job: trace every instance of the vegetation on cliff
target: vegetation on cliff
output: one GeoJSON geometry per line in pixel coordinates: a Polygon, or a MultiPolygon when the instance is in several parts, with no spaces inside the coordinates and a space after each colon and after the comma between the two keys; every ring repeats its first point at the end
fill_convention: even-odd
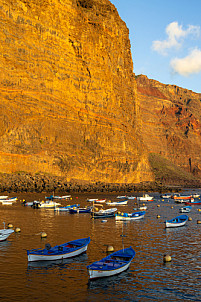
{"type": "Polygon", "coordinates": [[[172,85],[166,85],[154,80],[148,79],[144,74],[136,77],[139,101],[142,118],[142,131],[141,133],[144,143],[150,152],[156,155],[150,157],[150,162],[153,168],[154,174],[156,171],[154,163],[161,167],[160,172],[156,177],[162,179],[166,179],[170,182],[193,181],[197,180],[200,184],[201,176],[201,94],[195,93],[186,89],[172,85]],[[169,171],[167,176],[165,173],[169,171]],[[153,161],[153,158],[158,159],[153,161]]]}

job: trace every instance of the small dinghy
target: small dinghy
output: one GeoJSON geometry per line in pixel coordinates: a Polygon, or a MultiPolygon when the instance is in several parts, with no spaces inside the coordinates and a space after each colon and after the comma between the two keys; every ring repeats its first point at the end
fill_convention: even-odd
{"type": "Polygon", "coordinates": [[[123,213],[119,212],[116,214],[115,215],[115,220],[138,220],[144,218],[144,216],[146,212],[144,211],[138,211],[140,212],[128,213],[123,213]]]}
{"type": "Polygon", "coordinates": [[[165,222],[165,226],[166,228],[173,227],[177,227],[184,226],[188,220],[188,216],[184,214],[185,215],[181,215],[174,218],[170,220],[166,220],[165,222]]]}
{"type": "Polygon", "coordinates": [[[186,206],[181,208],[180,209],[180,213],[189,213],[191,211],[192,207],[190,206],[186,206]]]}
{"type": "Polygon", "coordinates": [[[108,209],[102,209],[96,212],[97,211],[93,211],[91,212],[92,218],[96,219],[97,218],[105,218],[114,217],[115,213],[117,210],[117,208],[112,208],[108,209]]]}
{"type": "Polygon", "coordinates": [[[4,224],[4,229],[0,229],[0,241],[4,241],[5,240],[15,231],[11,229],[6,229],[5,226],[5,222],[3,222],[4,224]]]}
{"type": "Polygon", "coordinates": [[[89,278],[92,279],[106,277],[116,275],[124,271],[129,268],[131,262],[135,256],[135,252],[132,247],[128,247],[130,248],[123,249],[113,253],[104,258],[99,261],[97,261],[87,267],[89,278]]]}
{"type": "Polygon", "coordinates": [[[87,251],[88,244],[90,243],[90,237],[87,238],[79,239],[72,241],[59,245],[52,247],[48,244],[45,245],[45,249],[37,249],[27,250],[28,260],[29,261],[36,261],[53,260],[57,260],[74,257],[79,255],[87,251]]]}

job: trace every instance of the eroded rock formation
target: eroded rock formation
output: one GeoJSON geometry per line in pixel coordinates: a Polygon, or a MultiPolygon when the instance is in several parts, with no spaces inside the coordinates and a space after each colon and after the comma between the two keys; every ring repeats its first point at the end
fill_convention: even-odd
{"type": "Polygon", "coordinates": [[[28,172],[33,174],[42,172],[58,176],[65,176],[68,181],[72,179],[91,181],[98,181],[128,183],[155,180],[148,159],[148,154],[138,134],[139,117],[138,110],[137,92],[130,49],[129,33],[125,23],[121,20],[115,7],[107,0],[0,0],[0,46],[1,50],[0,71],[0,173],[13,173],[21,171],[28,172]]]}
{"type": "Polygon", "coordinates": [[[193,175],[197,178],[201,178],[201,98],[201,94],[173,85],[166,85],[154,80],[148,79],[145,75],[136,76],[139,99],[139,103],[141,108],[142,120],[142,136],[145,144],[151,153],[158,155],[162,158],[167,159],[176,166],[193,175]]]}

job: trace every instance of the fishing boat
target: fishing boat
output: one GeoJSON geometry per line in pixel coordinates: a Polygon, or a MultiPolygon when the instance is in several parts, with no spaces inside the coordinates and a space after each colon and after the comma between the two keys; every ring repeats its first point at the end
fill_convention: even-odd
{"type": "Polygon", "coordinates": [[[124,199],[126,200],[114,201],[113,202],[109,200],[110,201],[106,202],[106,205],[114,206],[123,205],[127,205],[128,201],[128,199],[124,199]]]}
{"type": "Polygon", "coordinates": [[[166,220],[165,222],[165,226],[166,228],[173,227],[177,227],[184,226],[188,220],[188,216],[184,214],[179,216],[178,216],[170,220],[166,220]]]}
{"type": "Polygon", "coordinates": [[[112,276],[120,273],[128,269],[130,265],[131,262],[135,256],[135,252],[132,247],[130,247],[115,252],[100,260],[95,262],[88,266],[87,267],[88,272],[89,276],[89,279],[93,279],[112,276]]]}
{"type": "Polygon", "coordinates": [[[46,244],[44,249],[35,249],[27,250],[28,261],[37,261],[56,260],[74,257],[86,252],[88,245],[90,242],[90,237],[87,238],[79,239],[72,241],[70,241],[66,243],[52,247],[51,246],[50,244],[46,244]]]}
{"type": "Polygon", "coordinates": [[[119,212],[115,214],[115,220],[138,220],[144,218],[144,216],[146,212],[144,211],[138,211],[140,212],[128,213],[123,213],[119,212]]]}
{"type": "Polygon", "coordinates": [[[7,197],[9,196],[0,196],[0,200],[5,199],[9,198],[7,197]]]}
{"type": "Polygon", "coordinates": [[[179,204],[184,203],[186,202],[186,198],[185,200],[181,199],[175,199],[176,204],[177,203],[181,203],[179,204]]]}
{"type": "Polygon", "coordinates": [[[127,196],[127,199],[131,200],[135,200],[138,199],[134,196],[127,196]]]}
{"type": "Polygon", "coordinates": [[[38,206],[40,208],[54,208],[62,204],[55,202],[51,200],[49,200],[45,202],[40,202],[38,206]]]}
{"type": "Polygon", "coordinates": [[[124,199],[128,197],[125,195],[120,195],[116,197],[119,199],[124,199]]]}
{"type": "Polygon", "coordinates": [[[140,206],[139,205],[138,210],[145,211],[147,210],[147,206],[140,206]]]}
{"type": "Polygon", "coordinates": [[[25,200],[22,202],[22,205],[27,206],[31,206],[32,208],[34,204],[40,203],[40,201],[36,201],[36,200],[28,202],[25,200]]]}
{"type": "Polygon", "coordinates": [[[88,197],[87,202],[95,202],[99,199],[93,198],[89,198],[88,197]]]}
{"type": "Polygon", "coordinates": [[[164,199],[166,199],[171,198],[171,194],[170,194],[164,193],[166,194],[162,194],[160,197],[164,199]]]}
{"type": "Polygon", "coordinates": [[[137,201],[152,201],[154,198],[148,194],[144,194],[143,196],[139,197],[137,197],[137,201]]]}
{"type": "Polygon", "coordinates": [[[105,203],[106,201],[106,199],[98,199],[94,202],[99,203],[105,203]]]}
{"type": "Polygon", "coordinates": [[[9,197],[11,198],[7,198],[3,199],[4,198],[0,199],[1,204],[2,203],[7,202],[16,202],[17,201],[17,197],[9,197]]]}
{"type": "Polygon", "coordinates": [[[71,195],[66,195],[62,196],[53,196],[53,199],[65,200],[71,198],[71,195]]]}
{"type": "Polygon", "coordinates": [[[7,239],[14,231],[15,230],[10,229],[6,229],[5,226],[5,222],[3,222],[4,226],[4,229],[0,229],[0,241],[3,241],[7,239]]]}
{"type": "Polygon", "coordinates": [[[117,210],[117,208],[111,208],[109,209],[101,209],[98,211],[93,211],[91,212],[92,218],[96,219],[97,218],[105,218],[114,217],[115,213],[117,210]]]}
{"type": "Polygon", "coordinates": [[[199,198],[201,196],[199,195],[201,194],[195,193],[190,196],[193,198],[199,198]]]}
{"type": "Polygon", "coordinates": [[[77,207],[72,207],[69,209],[69,213],[72,214],[81,213],[79,214],[84,213],[91,213],[92,209],[92,207],[87,207],[83,208],[77,207]]]}
{"type": "Polygon", "coordinates": [[[201,201],[196,201],[193,199],[194,200],[187,201],[186,200],[185,205],[191,205],[189,206],[197,205],[201,205],[201,201]]]}
{"type": "Polygon", "coordinates": [[[56,206],[55,211],[63,212],[61,211],[65,212],[63,211],[68,212],[71,208],[75,208],[80,206],[80,204],[75,204],[73,205],[68,205],[64,207],[57,207],[56,206]]]}
{"type": "Polygon", "coordinates": [[[179,212],[180,210],[180,213],[189,213],[191,211],[192,207],[190,206],[187,206],[180,208],[179,212]]]}
{"type": "Polygon", "coordinates": [[[186,195],[174,194],[174,196],[173,194],[171,198],[175,200],[178,200],[183,199],[181,200],[187,199],[191,199],[191,195],[186,195]]]}

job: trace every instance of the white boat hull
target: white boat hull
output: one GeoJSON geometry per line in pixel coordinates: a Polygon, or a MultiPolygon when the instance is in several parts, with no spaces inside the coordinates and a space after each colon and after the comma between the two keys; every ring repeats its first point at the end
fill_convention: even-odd
{"type": "Polygon", "coordinates": [[[51,203],[41,203],[39,204],[39,208],[54,208],[62,204],[54,202],[49,202],[51,203]]]}
{"type": "Polygon", "coordinates": [[[17,197],[12,197],[14,198],[4,199],[0,199],[1,204],[2,203],[7,202],[8,203],[9,202],[13,202],[17,201],[17,197]]]}
{"type": "Polygon", "coordinates": [[[14,231],[15,230],[7,229],[4,229],[0,230],[0,241],[3,241],[7,239],[14,231]]]}
{"type": "Polygon", "coordinates": [[[126,221],[131,220],[138,220],[144,218],[144,215],[142,215],[134,217],[125,217],[118,215],[116,217],[115,215],[115,220],[128,220],[126,221]]]}
{"type": "Polygon", "coordinates": [[[60,208],[58,207],[54,210],[61,212],[68,212],[70,210],[70,206],[69,208],[60,208]]]}
{"type": "Polygon", "coordinates": [[[123,205],[127,205],[128,201],[127,199],[126,201],[120,202],[106,202],[106,204],[112,206],[123,205]]]}
{"type": "Polygon", "coordinates": [[[9,198],[7,197],[9,196],[0,196],[0,200],[5,199],[9,198]]]}
{"type": "Polygon", "coordinates": [[[128,269],[132,260],[124,266],[121,267],[117,269],[109,270],[94,270],[88,269],[89,278],[92,279],[105,277],[109,277],[115,275],[116,275],[128,269]]]}
{"type": "Polygon", "coordinates": [[[137,197],[137,200],[140,201],[152,201],[153,199],[153,197],[137,197]]]}
{"type": "Polygon", "coordinates": [[[186,221],[179,223],[171,223],[166,221],[165,224],[166,228],[180,227],[185,225],[186,223],[186,221]]]}
{"type": "Polygon", "coordinates": [[[37,261],[56,260],[60,260],[77,256],[83,253],[88,250],[87,249],[88,245],[87,245],[75,251],[68,253],[56,255],[41,255],[29,254],[28,256],[28,260],[29,262],[33,261],[37,261]]]}

